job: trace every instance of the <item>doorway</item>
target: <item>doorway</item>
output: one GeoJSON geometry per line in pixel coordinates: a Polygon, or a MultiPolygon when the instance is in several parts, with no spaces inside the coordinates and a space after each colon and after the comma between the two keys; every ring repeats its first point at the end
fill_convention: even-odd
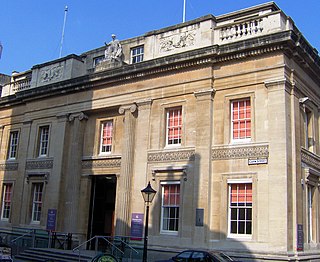
{"type": "Polygon", "coordinates": [[[115,208],[116,188],[116,184],[117,180],[115,175],[108,176],[102,175],[92,177],[91,199],[90,204],[90,214],[88,232],[88,238],[91,238],[95,236],[114,236],[114,216],[115,208]]]}

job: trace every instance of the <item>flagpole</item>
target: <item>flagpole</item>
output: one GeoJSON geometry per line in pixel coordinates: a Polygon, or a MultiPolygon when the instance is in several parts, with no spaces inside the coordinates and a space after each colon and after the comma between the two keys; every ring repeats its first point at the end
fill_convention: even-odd
{"type": "Polygon", "coordinates": [[[186,0],[184,0],[183,11],[183,24],[185,22],[186,16],[186,0]]]}
{"type": "Polygon", "coordinates": [[[69,7],[65,6],[64,20],[63,25],[62,34],[60,46],[59,58],[61,58],[62,54],[62,50],[64,38],[65,28],[66,20],[67,16],[68,8],[69,7]]]}

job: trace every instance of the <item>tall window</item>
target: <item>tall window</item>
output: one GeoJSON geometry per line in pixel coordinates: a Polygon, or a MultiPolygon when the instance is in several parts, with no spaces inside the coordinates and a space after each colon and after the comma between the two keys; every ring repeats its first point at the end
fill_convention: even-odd
{"type": "Polygon", "coordinates": [[[144,46],[137,46],[139,47],[132,48],[131,51],[131,62],[132,64],[142,62],[144,57],[144,46]]]}
{"type": "Polygon", "coordinates": [[[161,233],[177,234],[178,230],[179,222],[180,198],[180,186],[179,182],[163,182],[161,183],[162,189],[162,194],[161,227],[161,233]]]}
{"type": "Polygon", "coordinates": [[[34,183],[33,186],[33,193],[32,212],[32,222],[40,222],[41,215],[42,209],[42,205],[43,187],[43,183],[34,183]]]}
{"type": "Polygon", "coordinates": [[[231,102],[231,126],[232,140],[235,141],[243,141],[250,140],[251,138],[251,105],[250,98],[245,98],[247,99],[236,100],[231,102]]]}
{"type": "Polygon", "coordinates": [[[9,144],[8,159],[16,159],[17,155],[18,143],[19,135],[18,131],[13,131],[11,132],[10,133],[9,144]]]}
{"type": "Polygon", "coordinates": [[[229,235],[244,236],[248,236],[252,234],[252,183],[229,183],[229,215],[228,213],[229,220],[229,235]]]}
{"type": "Polygon", "coordinates": [[[167,120],[166,141],[168,146],[173,145],[181,145],[182,135],[182,107],[179,107],[175,108],[171,108],[167,110],[167,120]]]}
{"type": "Polygon", "coordinates": [[[312,121],[312,111],[307,108],[305,108],[304,113],[304,127],[305,147],[307,150],[311,150],[312,151],[314,144],[314,135],[312,121]]]}
{"type": "Polygon", "coordinates": [[[1,219],[4,220],[9,220],[10,216],[11,205],[12,193],[12,184],[3,184],[2,200],[2,204],[1,219]]]}
{"type": "Polygon", "coordinates": [[[107,121],[102,123],[101,132],[100,152],[101,153],[110,153],[112,149],[112,145],[113,129],[113,121],[107,121]]]}
{"type": "Polygon", "coordinates": [[[309,243],[315,241],[315,221],[316,223],[315,216],[315,210],[314,199],[315,187],[311,185],[307,185],[307,191],[308,197],[307,195],[308,203],[308,212],[307,210],[308,216],[308,241],[309,243]]]}
{"type": "Polygon", "coordinates": [[[39,154],[37,154],[41,157],[42,156],[46,156],[48,155],[49,137],[49,126],[42,126],[41,128],[40,126],[39,139],[39,154]]]}

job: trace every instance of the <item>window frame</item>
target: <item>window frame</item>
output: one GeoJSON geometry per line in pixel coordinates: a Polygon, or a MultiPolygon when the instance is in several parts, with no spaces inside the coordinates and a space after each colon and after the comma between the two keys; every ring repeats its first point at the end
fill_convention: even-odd
{"type": "Polygon", "coordinates": [[[49,153],[49,149],[50,133],[50,125],[43,125],[39,126],[38,140],[37,155],[37,156],[41,158],[42,157],[47,157],[49,153]],[[44,134],[43,135],[43,130],[46,130],[47,128],[47,132],[44,134]],[[42,139],[44,138],[44,135],[46,135],[46,140],[42,139]],[[45,149],[45,153],[42,153],[42,150],[45,149]],[[44,148],[44,144],[46,145],[44,148]]]}
{"type": "Polygon", "coordinates": [[[36,182],[32,183],[32,194],[31,213],[31,223],[36,224],[40,224],[41,220],[42,213],[43,209],[43,203],[44,187],[44,183],[42,182],[36,182]]]}
{"type": "MultiPolygon", "coordinates": [[[[227,234],[228,238],[247,239],[251,239],[253,238],[254,230],[254,222],[253,218],[254,206],[254,186],[253,182],[251,178],[247,178],[249,179],[228,179],[227,182],[227,186],[228,188],[227,193],[228,197],[228,201],[227,205],[228,211],[227,218],[228,216],[227,234]],[[234,209],[240,210],[239,209],[245,209],[245,215],[247,209],[251,209],[251,220],[244,219],[245,222],[250,220],[251,224],[251,233],[247,234],[231,233],[231,210],[234,209]],[[242,206],[238,206],[232,207],[231,204],[231,186],[234,185],[239,185],[241,184],[246,184],[244,185],[250,184],[251,186],[251,207],[246,205],[242,206]]],[[[236,221],[237,223],[237,228],[240,219],[237,217],[236,221]]],[[[237,214],[238,216],[238,211],[237,214]]]]}
{"type": "MultiPolygon", "coordinates": [[[[160,182],[161,190],[161,202],[160,221],[160,232],[161,234],[172,235],[178,235],[181,222],[181,185],[180,181],[162,181],[160,182]],[[173,186],[178,184],[179,188],[178,200],[179,204],[177,205],[164,205],[164,190],[165,186],[173,186]],[[175,215],[173,219],[177,221],[177,225],[174,226],[176,230],[172,230],[164,229],[164,222],[165,218],[164,214],[165,212],[164,208],[173,208],[178,209],[178,215],[175,215]]],[[[168,216],[168,220],[170,218],[171,220],[170,216],[168,216]]],[[[175,202],[177,201],[176,199],[175,202]]]]}
{"type": "Polygon", "coordinates": [[[4,221],[9,221],[11,216],[12,201],[13,191],[13,183],[9,183],[5,182],[7,183],[3,183],[2,187],[2,191],[1,210],[1,220],[4,221]],[[9,191],[8,193],[7,189],[9,185],[10,186],[9,191]],[[9,192],[9,198],[8,200],[7,196],[9,192]],[[4,215],[6,212],[7,216],[5,217],[4,215]]]}
{"type": "Polygon", "coordinates": [[[93,59],[93,66],[94,68],[98,65],[104,60],[105,56],[103,55],[95,57],[93,59]]]}
{"type": "Polygon", "coordinates": [[[130,58],[131,64],[134,64],[139,63],[144,61],[144,45],[138,45],[140,46],[136,46],[130,49],[130,58]],[[139,51],[142,50],[142,52],[139,51]],[[134,52],[138,51],[137,52],[137,53],[134,52]]]}
{"type": "MultiPolygon", "coordinates": [[[[168,147],[178,147],[182,145],[183,141],[183,125],[184,121],[183,116],[183,107],[181,106],[176,106],[172,107],[169,107],[165,109],[165,133],[165,146],[168,147]],[[182,122],[176,126],[171,126],[170,123],[170,111],[180,110],[180,116],[177,117],[180,118],[180,122],[182,122]],[[178,139],[176,140],[181,140],[177,142],[179,143],[169,143],[169,134],[171,129],[173,130],[178,129],[178,139]]],[[[175,139],[170,139],[173,140],[175,139]]]]}
{"type": "MultiPolygon", "coordinates": [[[[233,143],[246,142],[250,142],[252,139],[252,102],[250,97],[242,97],[244,98],[234,99],[230,100],[230,114],[231,140],[233,143]],[[245,117],[243,118],[238,117],[235,121],[233,111],[235,103],[238,103],[238,109],[239,107],[239,103],[243,102],[247,103],[248,100],[250,103],[250,118],[245,117]],[[238,130],[239,134],[244,129],[246,134],[248,129],[250,133],[250,136],[245,135],[245,138],[235,138],[234,135],[234,125],[237,120],[239,126],[238,130]],[[242,122],[243,123],[244,123],[246,127],[242,129],[240,126],[242,122]],[[247,128],[247,123],[250,123],[250,128],[247,128]]],[[[247,107],[245,105],[245,110],[246,112],[247,107]]],[[[240,112],[237,114],[240,115],[240,112]]]]}
{"type": "Polygon", "coordinates": [[[17,130],[12,130],[11,132],[10,130],[9,136],[8,153],[7,157],[9,161],[10,160],[14,160],[17,159],[18,154],[19,138],[19,131],[17,130]],[[13,136],[15,133],[17,136],[14,140],[13,136]],[[14,141],[16,141],[15,145],[14,142],[14,141]],[[13,153],[13,157],[12,155],[13,153]]]}
{"type": "Polygon", "coordinates": [[[107,155],[111,154],[114,146],[113,147],[114,139],[114,122],[111,118],[110,120],[105,120],[101,122],[100,127],[99,145],[99,155],[107,155]],[[107,144],[106,146],[108,147],[109,146],[110,148],[111,149],[105,152],[103,150],[103,135],[104,125],[108,123],[111,123],[112,128],[111,132],[111,136],[107,137],[107,141],[109,137],[110,140],[111,138],[111,144],[107,144]]]}

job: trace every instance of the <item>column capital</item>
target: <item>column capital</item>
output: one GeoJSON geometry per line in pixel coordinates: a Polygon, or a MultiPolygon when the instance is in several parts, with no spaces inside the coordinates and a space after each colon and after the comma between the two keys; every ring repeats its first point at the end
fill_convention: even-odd
{"type": "Polygon", "coordinates": [[[142,99],[144,100],[140,100],[136,102],[137,105],[139,110],[149,109],[152,103],[152,99],[142,99]]]}
{"type": "Polygon", "coordinates": [[[126,110],[127,111],[131,111],[129,112],[134,113],[136,110],[137,109],[137,105],[135,104],[128,104],[130,105],[126,105],[120,106],[119,110],[119,114],[124,114],[126,110]]]}
{"type": "Polygon", "coordinates": [[[216,91],[216,90],[212,88],[212,89],[201,90],[197,91],[194,92],[194,96],[198,99],[202,99],[201,100],[209,98],[209,99],[213,99],[215,95],[216,91]]]}
{"type": "Polygon", "coordinates": [[[86,120],[88,119],[88,116],[82,112],[76,112],[78,113],[73,113],[69,114],[68,119],[69,122],[71,122],[75,120],[77,117],[79,121],[86,120]]]}

